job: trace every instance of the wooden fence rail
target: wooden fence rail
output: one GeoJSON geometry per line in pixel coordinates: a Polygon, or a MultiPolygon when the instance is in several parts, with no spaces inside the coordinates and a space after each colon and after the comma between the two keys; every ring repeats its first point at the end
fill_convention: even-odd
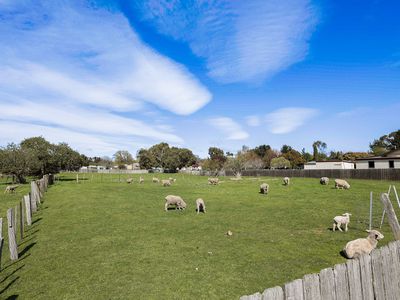
{"type": "MultiPolygon", "coordinates": [[[[25,224],[32,226],[32,214],[36,212],[41,202],[42,197],[47,189],[49,184],[53,184],[54,180],[53,174],[44,175],[42,179],[31,182],[31,190],[29,194],[24,196],[17,206],[14,207],[7,210],[8,243],[11,260],[18,260],[19,256],[18,249],[18,236],[21,243],[24,236],[25,224]],[[19,227],[19,237],[17,233],[19,227]]],[[[4,238],[2,233],[3,223],[3,219],[0,217],[0,271],[1,269],[1,261],[4,242],[4,238]]]]}
{"type": "MultiPolygon", "coordinates": [[[[260,176],[283,177],[299,177],[320,178],[325,176],[331,178],[354,179],[362,179],[385,180],[400,180],[400,169],[355,169],[339,170],[335,169],[319,170],[290,169],[279,169],[275,170],[269,169],[261,169],[259,170],[245,170],[240,173],[244,176],[260,176]]],[[[232,171],[225,171],[225,176],[232,176],[234,175],[232,171]]]]}
{"type": "Polygon", "coordinates": [[[332,268],[327,268],[322,270],[317,274],[309,274],[300,279],[285,284],[283,288],[279,286],[267,289],[264,292],[240,297],[241,300],[329,300],[362,299],[371,300],[375,299],[379,300],[384,299],[400,299],[400,241],[394,241],[379,249],[375,249],[370,255],[364,255],[355,259],[349,260],[345,263],[336,265],[332,268]]]}

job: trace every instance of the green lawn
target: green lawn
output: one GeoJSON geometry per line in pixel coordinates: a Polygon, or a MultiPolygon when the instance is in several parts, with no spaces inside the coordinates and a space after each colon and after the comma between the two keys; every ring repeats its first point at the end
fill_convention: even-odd
{"type": "MultiPolygon", "coordinates": [[[[7,247],[3,253],[2,268],[0,275],[0,298],[37,299],[237,299],[242,295],[261,291],[344,261],[339,252],[350,239],[365,237],[368,224],[370,191],[374,191],[374,227],[378,227],[382,210],[378,194],[387,190],[391,183],[382,181],[350,180],[351,190],[335,190],[333,184],[321,186],[318,179],[291,178],[291,186],[283,186],[280,178],[244,178],[241,182],[223,178],[220,186],[208,186],[206,177],[183,175],[172,175],[178,180],[169,188],[151,182],[152,174],[146,175],[144,184],[138,185],[138,175],[133,176],[136,181],[130,185],[118,182],[118,175],[89,175],[77,185],[74,174],[63,174],[60,181],[48,189],[40,210],[34,217],[34,223],[27,231],[24,240],[18,240],[21,259],[15,263],[10,262],[7,247]],[[181,195],[189,206],[185,211],[164,211],[164,197],[169,194],[181,195]],[[353,213],[348,233],[331,232],[332,218],[345,212],[353,213]],[[206,200],[207,214],[195,215],[195,200],[198,196],[206,200]],[[270,194],[260,195],[258,189],[261,182],[270,184],[270,194]],[[229,229],[234,233],[231,237],[224,235],[229,229]]],[[[28,190],[28,185],[19,187],[15,195],[4,195],[5,182],[0,183],[0,214],[4,217],[8,208],[17,203],[28,190]]],[[[383,245],[394,239],[386,221],[381,231],[386,237],[379,245],[383,245]]],[[[160,174],[159,178],[168,178],[169,174],[160,174]]],[[[4,235],[7,227],[3,224],[4,235]]]]}

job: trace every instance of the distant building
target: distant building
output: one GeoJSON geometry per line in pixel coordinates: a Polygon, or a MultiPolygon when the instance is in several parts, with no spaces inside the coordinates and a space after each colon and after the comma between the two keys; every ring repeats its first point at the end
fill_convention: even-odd
{"type": "Polygon", "coordinates": [[[383,156],[378,156],[363,158],[356,159],[356,169],[400,169],[400,149],[398,150],[394,150],[390,152],[383,156]]]}
{"type": "Polygon", "coordinates": [[[331,160],[329,161],[311,161],[304,164],[304,169],[309,170],[318,170],[337,169],[354,169],[354,163],[350,161],[335,160],[331,160]]]}

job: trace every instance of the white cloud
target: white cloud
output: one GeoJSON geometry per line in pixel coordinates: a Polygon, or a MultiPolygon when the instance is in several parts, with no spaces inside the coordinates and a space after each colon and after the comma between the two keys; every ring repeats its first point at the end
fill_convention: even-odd
{"type": "Polygon", "coordinates": [[[266,118],[266,122],[269,124],[270,132],[276,134],[282,134],[289,133],[295,130],[302,125],[307,121],[318,114],[318,110],[308,108],[292,107],[283,108],[267,114],[266,118]]]}
{"type": "Polygon", "coordinates": [[[140,4],[135,4],[135,8],[139,7],[144,19],[152,22],[160,32],[180,40],[188,42],[192,50],[196,55],[206,58],[210,76],[219,81],[228,83],[233,82],[258,80],[269,77],[295,63],[304,59],[308,50],[308,39],[316,24],[316,14],[310,0],[290,0],[286,1],[274,0],[232,1],[170,1],[166,0],[156,1],[148,0],[140,4]]]}
{"type": "Polygon", "coordinates": [[[255,115],[251,115],[253,116],[248,116],[246,117],[246,121],[247,125],[253,127],[257,127],[261,125],[261,121],[259,117],[255,115]]]}
{"type": "Polygon", "coordinates": [[[231,140],[243,140],[248,138],[249,134],[245,131],[242,128],[239,124],[230,118],[226,117],[219,117],[217,118],[213,118],[208,120],[211,125],[219,130],[225,135],[226,135],[226,139],[231,140]]]}

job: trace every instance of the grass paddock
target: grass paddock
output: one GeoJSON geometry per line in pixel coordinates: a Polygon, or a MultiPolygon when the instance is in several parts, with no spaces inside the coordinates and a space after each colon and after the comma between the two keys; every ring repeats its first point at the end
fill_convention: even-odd
{"type": "MultiPolygon", "coordinates": [[[[246,178],[236,182],[225,176],[219,186],[208,186],[206,177],[183,175],[171,175],[178,180],[169,188],[151,182],[152,174],[144,175],[145,181],[141,186],[138,182],[139,175],[132,176],[136,181],[132,184],[124,183],[128,175],[85,174],[77,184],[74,180],[76,174],[62,174],[61,179],[48,189],[40,210],[34,217],[34,223],[27,231],[23,240],[18,239],[21,260],[10,263],[7,243],[4,248],[0,278],[0,298],[41,299],[232,299],[290,281],[345,260],[339,253],[348,240],[366,236],[369,214],[369,192],[374,191],[374,203],[373,225],[379,227],[382,208],[378,194],[386,192],[392,181],[349,180],[351,190],[337,190],[333,188],[333,178],[328,186],[321,186],[318,179],[292,177],[290,186],[283,186],[281,178],[246,178]],[[348,232],[331,232],[332,218],[345,212],[353,213],[348,232]],[[188,205],[186,211],[164,210],[164,197],[169,194],[180,195],[188,205]],[[199,196],[205,200],[208,213],[196,215],[194,202],[199,196]],[[270,184],[270,193],[266,195],[259,194],[259,185],[263,182],[270,184]],[[233,231],[233,236],[225,236],[228,230],[233,231]]],[[[14,195],[3,194],[6,182],[0,182],[0,202],[1,216],[5,217],[6,209],[16,204],[29,190],[29,185],[20,186],[14,195]]],[[[386,221],[381,231],[385,236],[379,247],[394,239],[386,221]]],[[[160,178],[169,178],[169,174],[156,174],[160,178]]],[[[7,239],[6,225],[3,223],[3,234],[7,239]]]]}

